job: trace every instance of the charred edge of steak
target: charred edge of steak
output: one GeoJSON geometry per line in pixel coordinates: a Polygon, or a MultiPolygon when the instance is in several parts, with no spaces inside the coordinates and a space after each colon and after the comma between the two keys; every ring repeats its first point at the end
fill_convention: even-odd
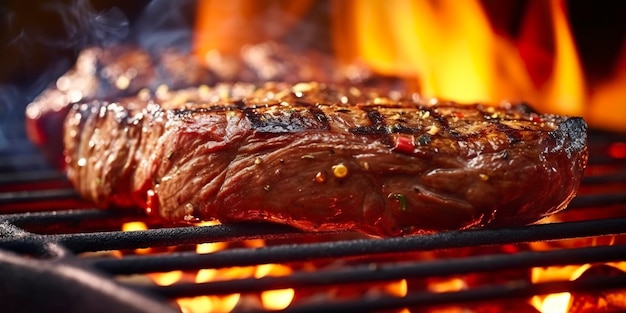
{"type": "Polygon", "coordinates": [[[583,118],[575,117],[567,119],[558,125],[556,130],[549,133],[557,142],[555,149],[563,148],[569,158],[570,158],[575,154],[587,148],[587,125],[583,118]]]}
{"type": "Polygon", "coordinates": [[[475,227],[513,225],[532,222],[563,209],[574,196],[587,162],[586,125],[582,119],[532,113],[513,105],[498,106],[464,105],[448,102],[432,103],[384,96],[375,90],[309,83],[296,85],[270,84],[249,87],[235,85],[172,91],[158,97],[121,99],[114,103],[97,103],[76,105],[66,123],[65,142],[68,177],[83,196],[108,205],[146,207],[170,222],[194,222],[199,220],[216,219],[224,222],[269,221],[291,225],[307,231],[350,229],[377,236],[391,236],[475,227]]]}

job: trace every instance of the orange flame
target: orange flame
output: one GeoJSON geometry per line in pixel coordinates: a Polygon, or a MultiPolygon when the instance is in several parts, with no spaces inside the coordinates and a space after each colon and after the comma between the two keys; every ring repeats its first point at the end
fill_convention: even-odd
{"type": "MultiPolygon", "coordinates": [[[[237,305],[242,297],[238,292],[234,294],[215,296],[201,296],[189,298],[176,299],[183,313],[216,312],[231,312],[237,305]]],[[[234,279],[251,277],[254,272],[254,267],[232,267],[234,268],[214,269],[202,269],[197,272],[195,276],[195,283],[201,283],[222,280],[234,279]]],[[[223,242],[212,242],[210,243],[204,243],[196,245],[196,253],[203,254],[213,253],[227,248],[229,243],[223,242]]],[[[216,221],[206,221],[197,224],[198,227],[208,227],[221,224],[216,221]]]]}
{"type": "MultiPolygon", "coordinates": [[[[563,280],[574,280],[581,276],[591,265],[589,263],[581,266],[577,265],[573,266],[564,266],[562,267],[556,266],[541,268],[533,268],[531,274],[531,280],[533,283],[554,281],[563,280]]],[[[568,291],[567,292],[559,293],[542,296],[534,296],[530,302],[538,311],[545,313],[567,313],[569,309],[571,295],[568,291]]]]}
{"type": "Polygon", "coordinates": [[[388,283],[385,287],[386,292],[391,295],[397,297],[402,297],[406,296],[408,291],[408,287],[407,280],[405,279],[401,279],[401,280],[393,282],[388,283]]]}
{"type": "MultiPolygon", "coordinates": [[[[249,267],[236,267],[220,269],[203,269],[194,274],[190,273],[186,273],[180,270],[161,273],[150,273],[146,275],[156,284],[163,286],[171,285],[184,280],[190,280],[193,276],[196,283],[253,277],[258,270],[254,265],[249,267]]],[[[203,296],[175,299],[183,313],[222,312],[230,312],[236,307],[240,300],[241,295],[237,293],[236,294],[213,296],[203,296]]],[[[196,253],[200,254],[213,253],[227,248],[228,244],[224,242],[215,242],[213,243],[204,243],[196,245],[196,253]]],[[[149,229],[144,222],[129,222],[122,225],[122,231],[136,231],[149,229]]],[[[198,223],[196,227],[205,227],[217,225],[220,223],[212,220],[206,222],[198,223]]],[[[135,249],[134,252],[140,254],[155,253],[151,247],[144,249],[135,249]]],[[[250,240],[250,245],[259,246],[265,245],[263,240],[250,240]]]]}
{"type": "Polygon", "coordinates": [[[164,286],[168,286],[173,284],[177,282],[182,278],[183,274],[183,272],[179,270],[174,271],[162,273],[155,273],[149,274],[149,275],[154,282],[159,285],[164,286]]]}
{"type": "Polygon", "coordinates": [[[289,28],[293,26],[310,6],[312,2],[311,0],[288,1],[282,0],[258,0],[254,1],[240,0],[227,1],[205,0],[199,0],[197,7],[197,17],[194,32],[193,44],[196,55],[203,59],[211,52],[216,52],[227,55],[236,55],[244,45],[258,43],[269,40],[275,40],[284,35],[289,28]]]}
{"type": "Polygon", "coordinates": [[[467,283],[463,279],[459,278],[451,278],[435,281],[429,282],[428,289],[433,292],[439,292],[437,293],[457,291],[463,290],[467,288],[467,283]]]}
{"type": "Polygon", "coordinates": [[[353,1],[337,2],[335,10],[335,45],[340,58],[346,65],[360,60],[376,71],[388,75],[398,75],[419,80],[420,90],[423,96],[449,98],[462,102],[489,101],[495,98],[502,99],[501,90],[496,83],[498,76],[498,67],[510,53],[504,54],[498,53],[498,42],[478,1],[421,1],[365,2],[353,1]]]}
{"type": "MultiPolygon", "coordinates": [[[[533,268],[531,272],[531,280],[533,283],[554,281],[563,280],[576,280],[592,267],[592,264],[585,264],[583,265],[559,266],[544,267],[538,268],[533,268]]],[[[568,292],[558,293],[532,297],[529,303],[542,313],[565,313],[569,312],[571,304],[572,294],[568,292]]],[[[608,262],[604,264],[626,272],[626,262],[621,262],[608,262]]]]}
{"type": "Polygon", "coordinates": [[[219,296],[201,296],[190,298],[186,298],[176,299],[183,313],[204,313],[227,312],[233,311],[240,299],[240,294],[231,294],[233,295],[219,296]]]}
{"type": "Polygon", "coordinates": [[[591,96],[590,107],[588,114],[588,122],[594,125],[600,125],[604,128],[609,129],[626,130],[626,105],[622,105],[626,102],[626,92],[623,91],[626,89],[626,40],[623,45],[619,62],[614,74],[608,82],[596,88],[594,92],[591,96]]]}
{"type": "MultiPolygon", "coordinates": [[[[264,308],[270,310],[281,310],[287,308],[293,300],[295,294],[295,290],[291,288],[285,289],[263,291],[261,294],[261,300],[264,308]]],[[[278,264],[265,264],[257,266],[255,277],[259,278],[267,276],[284,276],[292,273],[292,269],[284,265],[278,264]]]]}
{"type": "Polygon", "coordinates": [[[496,33],[492,27],[480,1],[420,1],[364,2],[353,0],[336,3],[334,31],[336,35],[335,47],[343,64],[350,64],[356,61],[363,62],[376,71],[388,75],[399,75],[408,79],[417,78],[419,91],[426,97],[438,97],[463,102],[498,102],[502,100],[524,100],[541,105],[544,111],[573,115],[583,115],[583,104],[586,100],[583,75],[565,13],[564,0],[551,0],[547,9],[551,15],[554,42],[556,46],[551,79],[543,86],[536,86],[515,42],[496,33]]]}
{"type": "Polygon", "coordinates": [[[584,80],[582,70],[574,41],[567,21],[565,5],[565,0],[552,0],[550,3],[556,48],[556,53],[553,71],[553,75],[548,85],[548,90],[545,100],[541,101],[548,111],[571,115],[583,115],[584,104],[586,101],[584,80]]]}

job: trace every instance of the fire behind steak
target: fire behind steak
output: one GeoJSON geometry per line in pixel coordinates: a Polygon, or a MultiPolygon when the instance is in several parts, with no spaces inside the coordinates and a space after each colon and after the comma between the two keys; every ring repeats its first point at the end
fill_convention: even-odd
{"type": "Polygon", "coordinates": [[[294,85],[267,83],[263,85],[238,84],[141,94],[114,102],[96,101],[74,105],[66,119],[64,144],[68,177],[82,195],[104,206],[141,207],[173,223],[215,219],[225,222],[266,221],[288,224],[308,231],[350,229],[377,236],[391,236],[493,225],[527,224],[565,208],[577,190],[587,161],[586,124],[582,119],[532,113],[526,106],[505,104],[499,106],[465,105],[380,95],[376,90],[308,83],[294,85]]]}

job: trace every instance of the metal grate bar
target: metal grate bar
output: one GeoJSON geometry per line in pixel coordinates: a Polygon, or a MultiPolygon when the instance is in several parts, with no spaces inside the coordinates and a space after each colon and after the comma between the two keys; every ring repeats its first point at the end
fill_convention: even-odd
{"type": "Polygon", "coordinates": [[[61,223],[85,221],[86,220],[109,219],[118,219],[124,217],[146,218],[144,214],[133,214],[134,210],[119,210],[109,209],[105,210],[101,209],[78,209],[76,210],[68,210],[49,212],[33,212],[14,214],[0,215],[0,220],[3,220],[21,227],[29,227],[39,225],[47,225],[61,223]]]}
{"type": "Polygon", "coordinates": [[[194,244],[211,242],[234,241],[253,239],[272,239],[292,237],[296,235],[304,235],[303,233],[287,226],[279,225],[270,225],[263,223],[249,223],[251,224],[222,225],[199,227],[176,227],[156,229],[151,229],[143,231],[125,232],[121,231],[97,233],[87,233],[59,235],[52,239],[58,241],[72,251],[78,252],[128,249],[167,246],[194,244]]]}
{"type": "Polygon", "coordinates": [[[588,164],[589,166],[600,165],[623,165],[626,160],[626,159],[620,158],[614,158],[609,156],[603,155],[590,155],[590,156],[588,160],[588,164]]]}
{"type": "Polygon", "coordinates": [[[361,265],[331,270],[319,270],[315,272],[298,272],[287,276],[240,279],[202,283],[182,283],[166,286],[152,286],[147,289],[151,292],[169,298],[208,295],[254,292],[272,289],[301,288],[360,283],[390,281],[402,279],[438,277],[472,273],[489,273],[506,270],[525,269],[533,267],[560,265],[581,265],[586,263],[620,261],[626,254],[626,245],[618,246],[602,246],[587,248],[556,250],[545,252],[519,252],[515,254],[496,254],[450,259],[442,259],[426,262],[417,261],[409,262],[369,265],[361,265]]]}
{"type": "Polygon", "coordinates": [[[24,236],[16,238],[0,238],[0,247],[12,249],[16,249],[23,245],[38,242],[57,242],[75,253],[111,250],[116,250],[194,244],[209,242],[244,240],[263,238],[263,239],[290,238],[305,234],[287,226],[262,224],[247,224],[245,225],[220,225],[208,227],[176,227],[127,232],[120,231],[51,235],[40,235],[24,236]]]}
{"type": "Polygon", "coordinates": [[[8,174],[4,173],[0,175],[0,186],[21,183],[37,182],[38,183],[42,181],[52,180],[61,181],[67,181],[65,174],[59,171],[53,170],[42,170],[40,171],[23,171],[18,173],[8,174]]]}
{"type": "MultiPolygon", "coordinates": [[[[411,293],[404,297],[386,297],[366,298],[350,301],[326,301],[313,304],[297,304],[280,311],[286,313],[345,312],[369,312],[420,306],[463,304],[468,304],[486,301],[527,298],[537,295],[565,292],[591,292],[599,290],[603,291],[626,288],[626,276],[611,277],[601,276],[584,278],[573,281],[560,281],[540,283],[530,283],[526,281],[518,281],[503,285],[494,285],[478,287],[463,291],[438,293],[428,292],[411,293]]],[[[241,311],[248,313],[262,311],[256,310],[241,311]]]]}
{"type": "Polygon", "coordinates": [[[77,192],[74,189],[68,188],[64,189],[38,190],[25,191],[7,192],[0,193],[0,205],[12,204],[30,202],[43,202],[55,200],[72,199],[81,199],[77,192]]]}
{"type": "Polygon", "coordinates": [[[600,194],[580,195],[574,198],[570,203],[568,208],[574,208],[603,207],[626,204],[626,193],[610,193],[606,194],[600,194]]]}
{"type": "Polygon", "coordinates": [[[35,154],[25,154],[20,156],[14,155],[9,157],[1,156],[0,154],[0,172],[12,172],[32,170],[34,168],[40,168],[42,169],[50,167],[45,160],[41,155],[35,154]]]}
{"type": "Polygon", "coordinates": [[[605,175],[601,175],[587,176],[583,177],[582,181],[582,185],[596,185],[610,183],[622,183],[626,182],[626,170],[621,172],[617,172],[605,175]]]}
{"type": "MultiPolygon", "coordinates": [[[[122,259],[89,259],[97,267],[114,274],[127,274],[171,271],[176,269],[191,270],[272,263],[279,263],[331,258],[341,258],[366,255],[371,256],[378,254],[401,253],[454,248],[553,240],[625,233],[626,218],[608,219],[533,225],[522,227],[443,232],[431,235],[414,236],[382,239],[349,240],[308,244],[296,244],[272,246],[255,249],[230,249],[209,254],[179,253],[164,255],[128,256],[122,259]]],[[[150,237],[145,235],[138,235],[139,238],[150,237]]]]}

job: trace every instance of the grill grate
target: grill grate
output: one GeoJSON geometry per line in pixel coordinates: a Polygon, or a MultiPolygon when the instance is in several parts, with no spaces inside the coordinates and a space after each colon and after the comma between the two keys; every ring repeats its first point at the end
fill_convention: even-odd
{"type": "MultiPolygon", "coordinates": [[[[0,166],[0,249],[0,270],[13,272],[0,282],[0,303],[8,303],[9,307],[37,311],[65,296],[72,302],[76,294],[59,290],[90,293],[94,301],[83,301],[74,311],[101,311],[103,300],[111,304],[106,311],[153,312],[172,312],[171,300],[175,298],[236,293],[252,293],[274,289],[349,288],[356,285],[395,281],[401,279],[414,280],[452,277],[484,273],[501,275],[507,279],[495,279],[458,291],[436,292],[424,287],[411,289],[404,298],[383,294],[366,294],[358,297],[300,301],[287,308],[285,312],[354,311],[384,311],[410,307],[491,302],[507,299],[526,299],[530,296],[558,292],[602,292],[626,288],[626,275],[585,275],[573,281],[531,283],[526,274],[529,268],[558,265],[580,265],[589,263],[626,262],[626,187],[626,159],[607,155],[608,148],[616,142],[626,142],[626,137],[594,132],[590,138],[590,165],[578,196],[560,222],[519,227],[446,232],[429,235],[382,239],[365,239],[351,233],[306,234],[285,226],[258,223],[196,227],[165,227],[137,212],[95,209],[80,200],[62,174],[45,166],[44,162],[26,142],[12,150],[0,150],[0,158],[13,166],[0,166]],[[189,271],[264,264],[269,263],[293,265],[294,273],[289,276],[234,279],[202,283],[180,282],[167,286],[141,284],[122,278],[140,274],[178,270],[189,271]],[[198,243],[229,242],[234,247],[209,254],[198,254],[190,248],[198,243]],[[34,283],[40,280],[58,281],[64,284],[49,283],[51,289],[36,292],[56,295],[33,302],[29,279],[34,283]],[[119,230],[124,222],[142,220],[151,227],[143,231],[123,232],[119,230]],[[265,239],[268,246],[252,248],[236,244],[248,239],[265,239]],[[543,251],[530,251],[529,243],[542,242],[550,246],[543,251]],[[133,254],[129,252],[140,248],[152,248],[154,254],[133,254]],[[314,271],[303,269],[303,264],[325,264],[314,271]],[[113,258],[105,251],[121,250],[123,257],[113,258]],[[64,276],[68,272],[88,278],[84,281],[64,276]],[[570,244],[576,238],[580,238],[584,244],[570,244]],[[519,274],[508,278],[511,271],[519,274]],[[15,285],[11,279],[23,281],[15,285]],[[612,242],[601,244],[609,237],[612,242]],[[101,287],[85,288],[94,284],[101,287]],[[28,275],[34,271],[40,275],[28,275]]],[[[237,311],[259,311],[259,307],[241,307],[237,311]]],[[[74,312],[73,307],[63,307],[65,312],[74,312]]]]}

